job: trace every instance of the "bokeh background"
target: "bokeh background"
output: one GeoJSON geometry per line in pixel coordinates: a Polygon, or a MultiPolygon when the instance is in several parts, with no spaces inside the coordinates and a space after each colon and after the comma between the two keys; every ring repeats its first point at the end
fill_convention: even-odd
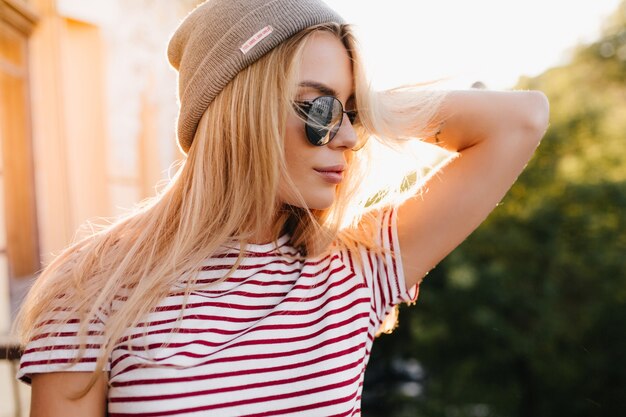
{"type": "MultiPolygon", "coordinates": [[[[449,77],[443,88],[541,89],[551,102],[551,123],[543,142],[519,180],[480,228],[425,278],[417,305],[401,307],[398,329],[376,340],[366,375],[362,401],[364,417],[457,417],[626,416],[626,1],[504,0],[374,1],[330,0],[326,1],[357,26],[374,87],[383,89],[402,83],[449,77]]],[[[0,417],[28,415],[29,387],[14,380],[17,353],[8,331],[17,306],[40,269],[76,237],[89,231],[89,221],[100,223],[132,208],[166,181],[181,156],[175,144],[176,74],[167,62],[165,50],[170,34],[199,0],[0,0],[0,417]]]]}

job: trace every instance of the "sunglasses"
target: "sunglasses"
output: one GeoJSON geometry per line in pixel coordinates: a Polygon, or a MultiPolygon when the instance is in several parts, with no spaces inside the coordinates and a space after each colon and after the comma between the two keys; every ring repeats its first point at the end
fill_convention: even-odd
{"type": "Polygon", "coordinates": [[[294,101],[295,110],[305,119],[305,130],[308,141],[313,145],[318,146],[323,146],[329,143],[333,139],[340,128],[343,120],[343,114],[346,114],[352,125],[356,123],[358,114],[356,110],[344,111],[343,106],[340,100],[333,96],[321,96],[309,101],[294,101]]]}

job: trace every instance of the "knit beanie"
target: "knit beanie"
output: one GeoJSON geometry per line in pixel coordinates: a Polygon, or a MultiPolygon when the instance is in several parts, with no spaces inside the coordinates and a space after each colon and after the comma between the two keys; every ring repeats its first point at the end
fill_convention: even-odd
{"type": "Polygon", "coordinates": [[[168,60],[178,72],[178,95],[180,106],[177,123],[177,134],[179,146],[184,153],[188,153],[199,122],[207,107],[229,82],[243,69],[255,62],[265,54],[293,35],[308,27],[327,22],[345,23],[344,19],[321,0],[208,0],[197,7],[185,18],[171,38],[168,47],[168,60]]]}

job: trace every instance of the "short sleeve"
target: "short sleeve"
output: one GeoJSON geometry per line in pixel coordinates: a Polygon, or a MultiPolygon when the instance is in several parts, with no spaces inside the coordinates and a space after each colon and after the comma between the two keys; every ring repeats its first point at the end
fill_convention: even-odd
{"type": "MultiPolygon", "coordinates": [[[[100,317],[90,321],[86,337],[81,341],[86,345],[80,358],[76,363],[72,363],[79,355],[81,339],[78,334],[80,323],[79,319],[73,319],[60,326],[53,320],[42,321],[36,334],[26,346],[20,360],[20,363],[16,378],[28,384],[31,384],[31,376],[38,373],[61,372],[87,372],[94,371],[96,364],[104,339],[104,323],[100,317]]],[[[103,371],[110,371],[110,361],[106,361],[103,371]]]]}
{"type": "Polygon", "coordinates": [[[403,303],[411,304],[416,302],[419,291],[418,283],[407,290],[402,265],[402,258],[397,229],[397,207],[389,207],[380,211],[376,219],[374,231],[377,235],[376,242],[383,250],[382,252],[374,251],[363,248],[360,249],[360,257],[363,261],[360,267],[354,266],[355,272],[359,272],[372,293],[372,308],[380,324],[395,305],[403,303]]]}

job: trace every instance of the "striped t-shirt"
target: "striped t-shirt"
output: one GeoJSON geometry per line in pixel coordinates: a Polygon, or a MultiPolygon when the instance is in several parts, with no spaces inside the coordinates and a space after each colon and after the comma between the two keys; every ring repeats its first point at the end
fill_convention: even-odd
{"type": "MultiPolygon", "coordinates": [[[[150,323],[147,338],[142,337],[144,328],[129,329],[125,342],[115,346],[106,368],[109,372],[108,411],[110,416],[359,416],[364,374],[376,332],[395,304],[415,302],[418,294],[418,285],[406,290],[402,268],[396,225],[396,209],[389,209],[380,214],[379,243],[391,253],[378,255],[363,247],[359,249],[364,261],[361,268],[354,262],[355,254],[342,247],[336,247],[326,254],[301,260],[293,260],[295,249],[289,245],[289,236],[285,235],[272,244],[248,245],[247,255],[236,271],[225,282],[191,293],[179,332],[171,332],[180,311],[182,300],[181,288],[176,289],[153,310],[145,322],[150,323]],[[140,348],[129,349],[129,343],[140,348]]],[[[88,343],[93,345],[82,360],[68,369],[61,369],[77,354],[76,324],[69,324],[58,337],[39,337],[28,344],[22,357],[17,377],[28,384],[32,374],[59,371],[93,371],[95,364],[103,322],[92,322],[88,343]]],[[[198,283],[208,283],[223,277],[235,262],[239,251],[234,249],[206,260],[198,283]]]]}

